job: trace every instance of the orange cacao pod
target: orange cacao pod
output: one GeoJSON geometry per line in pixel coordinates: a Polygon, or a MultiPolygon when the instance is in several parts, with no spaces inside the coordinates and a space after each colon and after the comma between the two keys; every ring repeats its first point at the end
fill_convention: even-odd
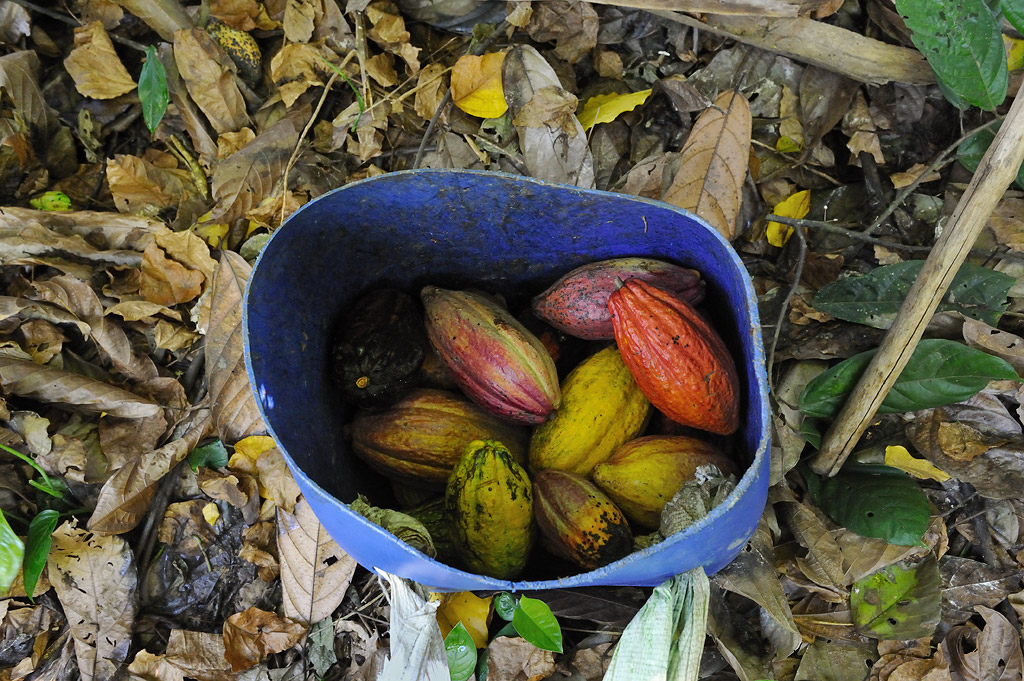
{"type": "Polygon", "coordinates": [[[641,390],[654,406],[678,423],[726,436],[737,430],[739,421],[739,382],[734,362],[720,336],[691,305],[667,292],[638,279],[626,281],[609,299],[615,340],[623,359],[641,390]]]}

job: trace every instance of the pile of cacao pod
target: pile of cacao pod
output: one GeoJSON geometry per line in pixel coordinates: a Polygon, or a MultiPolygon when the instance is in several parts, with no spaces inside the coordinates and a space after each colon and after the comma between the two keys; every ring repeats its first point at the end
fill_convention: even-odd
{"type": "Polygon", "coordinates": [[[572,564],[569,570],[592,570],[632,553],[634,533],[658,527],[662,508],[702,464],[715,464],[726,474],[739,472],[723,444],[738,429],[741,391],[734,361],[719,335],[695,307],[703,301],[705,284],[697,271],[650,258],[619,258],[577,267],[534,298],[518,317],[507,309],[502,298],[477,290],[451,290],[428,285],[420,291],[422,309],[407,292],[382,288],[360,298],[343,319],[333,343],[333,379],[347,401],[359,407],[349,426],[352,451],[391,482],[397,504],[428,527],[442,562],[494,577],[513,580],[522,574],[536,545],[572,564]]]}

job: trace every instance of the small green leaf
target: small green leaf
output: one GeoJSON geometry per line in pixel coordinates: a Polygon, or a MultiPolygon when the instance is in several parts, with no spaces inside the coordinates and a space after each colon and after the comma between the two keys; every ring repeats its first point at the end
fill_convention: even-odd
{"type": "MultiPolygon", "coordinates": [[[[990,380],[1019,380],[1017,373],[1006,361],[957,342],[943,339],[927,339],[920,342],[879,409],[879,413],[898,413],[953,404],[966,400],[987,386],[990,380]]],[[[873,349],[846,359],[813,379],[799,396],[799,408],[806,415],[818,418],[831,418],[837,413],[877,350],[873,349]]]]}
{"type": "Polygon", "coordinates": [[[144,122],[151,133],[156,129],[165,114],[169,101],[169,95],[165,70],[157,55],[156,48],[152,46],[146,46],[146,59],[139,75],[138,93],[142,107],[144,122]]]}
{"type": "Polygon", "coordinates": [[[205,445],[197,447],[190,452],[187,457],[188,462],[193,471],[197,470],[199,467],[218,468],[226,466],[229,460],[229,455],[221,440],[217,440],[205,445]]]}
{"type": "Polygon", "coordinates": [[[891,565],[855,583],[851,589],[850,602],[855,626],[860,633],[875,638],[886,640],[904,640],[926,638],[932,635],[941,618],[941,576],[936,562],[930,554],[924,561],[916,565],[901,563],[891,565]]]}
{"type": "Polygon", "coordinates": [[[519,635],[513,623],[511,621],[506,624],[494,634],[494,638],[505,637],[511,638],[519,636],[519,635]]]}
{"type": "Polygon", "coordinates": [[[833,521],[864,537],[880,538],[891,544],[912,546],[920,544],[930,521],[930,506],[927,498],[913,479],[897,469],[882,465],[848,465],[833,477],[821,480],[816,490],[807,485],[813,500],[833,521]]]}
{"type": "MultiPolygon", "coordinates": [[[[876,268],[861,276],[845,277],[823,287],[815,294],[814,308],[838,318],[882,329],[889,327],[924,264],[924,260],[914,260],[876,268]]],[[[1008,307],[1007,294],[1016,281],[1014,277],[972,264],[964,264],[957,273],[937,309],[938,312],[954,311],[995,326],[1008,307]]]]}
{"type": "Polygon", "coordinates": [[[957,108],[965,108],[969,104],[991,111],[1004,101],[1008,85],[1008,71],[999,22],[983,0],[895,0],[896,9],[905,19],[906,26],[911,32],[911,40],[926,58],[936,74],[940,90],[957,108]]]}
{"type": "Polygon", "coordinates": [[[13,531],[1,509],[0,512],[0,595],[6,595],[11,585],[15,579],[21,567],[24,556],[24,545],[22,541],[13,531]]]}
{"type": "Polygon", "coordinates": [[[1000,7],[1004,16],[1017,31],[1024,33],[1024,0],[1001,0],[1000,7]]]}
{"type": "Polygon", "coordinates": [[[334,646],[334,627],[332,619],[328,616],[318,621],[310,628],[309,637],[310,642],[309,659],[317,676],[321,678],[325,676],[330,667],[337,662],[334,646]]]}
{"type": "Polygon", "coordinates": [[[822,435],[819,420],[811,418],[804,418],[800,424],[800,433],[804,438],[806,442],[816,449],[820,449],[822,435]]]}
{"type": "Polygon", "coordinates": [[[514,613],[519,606],[518,600],[507,592],[501,592],[494,597],[493,601],[495,612],[503,619],[507,621],[512,621],[514,613]]]}
{"type": "Polygon", "coordinates": [[[449,633],[444,640],[451,681],[465,681],[472,676],[476,667],[477,657],[477,650],[471,635],[460,621],[449,633]]]}
{"type": "Polygon", "coordinates": [[[478,655],[475,672],[476,677],[476,681],[487,681],[488,675],[488,668],[487,664],[488,652],[488,648],[478,651],[478,655]]]}
{"type": "Polygon", "coordinates": [[[522,596],[520,600],[519,607],[515,612],[513,618],[513,623],[517,631],[522,638],[538,648],[562,653],[562,634],[557,620],[547,605],[543,601],[522,596]]]}
{"type": "Polygon", "coordinates": [[[59,518],[58,510],[46,509],[37,514],[31,521],[27,532],[23,572],[24,586],[27,596],[31,599],[34,594],[34,590],[47,560],[52,541],[51,535],[57,526],[59,518]]]}

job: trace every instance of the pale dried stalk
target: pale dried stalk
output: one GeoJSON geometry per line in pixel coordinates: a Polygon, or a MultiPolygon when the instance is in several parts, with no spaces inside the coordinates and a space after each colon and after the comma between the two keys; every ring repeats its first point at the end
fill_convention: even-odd
{"type": "Polygon", "coordinates": [[[810,465],[819,474],[832,476],[839,470],[870,423],[886,395],[908,362],[928,323],[985,224],[1024,161],[1024,85],[1022,85],[1001,127],[956,207],[945,229],[933,248],[878,350],[823,439],[821,449],[810,465]]]}

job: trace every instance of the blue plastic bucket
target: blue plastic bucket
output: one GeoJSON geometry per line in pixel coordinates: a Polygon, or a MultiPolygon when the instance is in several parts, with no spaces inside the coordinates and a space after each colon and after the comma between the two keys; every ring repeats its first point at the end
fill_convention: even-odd
{"type": "Polygon", "coordinates": [[[703,565],[709,574],[729,564],[753,533],[766,503],[769,473],[769,414],[764,356],[754,290],[737,255],[717,231],[692,214],[660,202],[500,174],[469,171],[426,170],[391,173],[347,185],[315,199],[291,216],[267,243],[252,272],[245,299],[245,358],[251,384],[265,419],[309,504],[333,539],[362,565],[381,569],[441,590],[531,590],[602,585],[653,586],[676,574],[703,565]],[[500,292],[511,301],[524,301],[571,269],[590,262],[621,256],[654,256],[698,269],[707,281],[706,309],[736,358],[742,390],[741,424],[731,449],[749,465],[734,493],[702,521],[660,543],[597,570],[557,579],[511,582],[462,571],[433,560],[347,508],[356,495],[384,484],[350,452],[343,434],[349,412],[329,380],[329,334],[340,313],[360,294],[388,284],[415,293],[427,283],[453,288],[469,286],[500,292]]]}

